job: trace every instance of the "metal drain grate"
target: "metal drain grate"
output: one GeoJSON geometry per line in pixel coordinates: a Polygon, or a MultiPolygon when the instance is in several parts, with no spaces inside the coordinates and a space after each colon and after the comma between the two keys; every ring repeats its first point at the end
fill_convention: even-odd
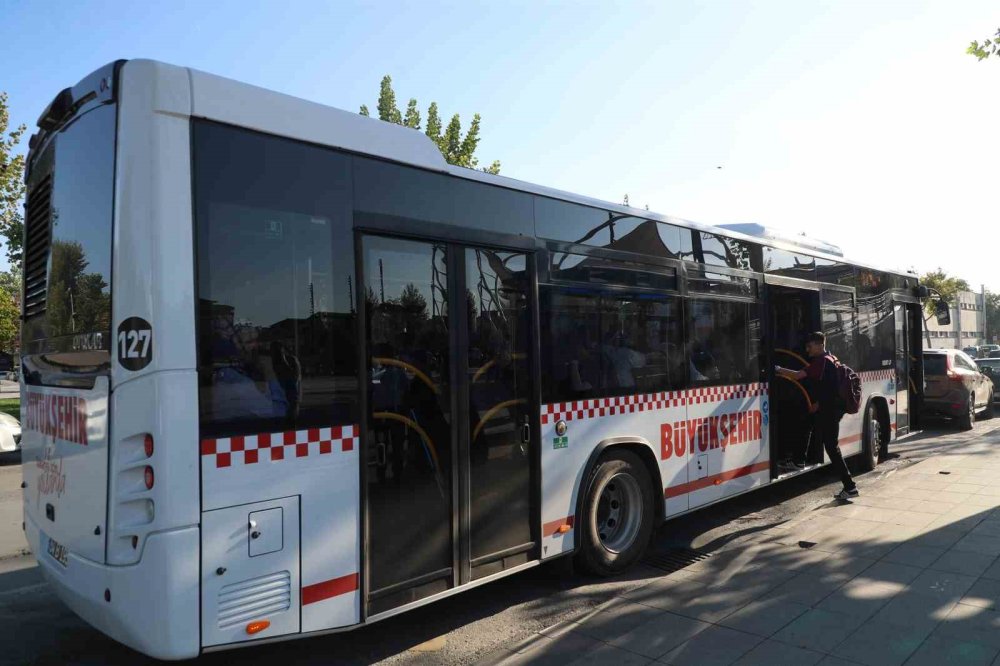
{"type": "Polygon", "coordinates": [[[668,573],[672,573],[683,569],[691,565],[705,560],[711,557],[711,553],[684,547],[679,547],[649,554],[641,561],[647,565],[656,568],[668,573]]]}

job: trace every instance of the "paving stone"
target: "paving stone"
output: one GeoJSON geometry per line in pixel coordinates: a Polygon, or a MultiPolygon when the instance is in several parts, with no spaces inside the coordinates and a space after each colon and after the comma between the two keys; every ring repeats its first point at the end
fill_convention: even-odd
{"type": "Polygon", "coordinates": [[[904,592],[895,597],[874,615],[872,620],[903,627],[911,627],[923,629],[929,632],[945,619],[958,600],[954,597],[942,595],[937,596],[912,594],[904,592]]]}
{"type": "Polygon", "coordinates": [[[810,609],[775,634],[773,639],[795,646],[826,652],[830,652],[841,642],[860,627],[864,619],[841,613],[837,613],[820,609],[810,609]]]}
{"type": "Polygon", "coordinates": [[[646,605],[632,602],[625,599],[618,599],[598,612],[586,618],[578,620],[574,631],[606,642],[623,634],[665,612],[663,610],[646,605]]]}
{"type": "Polygon", "coordinates": [[[960,603],[954,607],[943,622],[939,624],[934,633],[940,635],[986,644],[1000,649],[1000,613],[975,606],[960,603]]]}
{"type": "Polygon", "coordinates": [[[556,639],[538,635],[516,647],[513,654],[501,662],[505,666],[535,665],[540,666],[562,666],[600,647],[602,643],[592,638],[571,632],[556,639]]]}
{"type": "Polygon", "coordinates": [[[796,603],[810,606],[814,606],[847,583],[852,580],[852,576],[846,573],[832,573],[818,577],[813,573],[805,572],[769,592],[764,598],[796,603]]]}
{"type": "Polygon", "coordinates": [[[965,535],[967,532],[962,530],[949,528],[939,528],[926,531],[911,538],[905,543],[917,545],[949,548],[965,535]]]}
{"type": "Polygon", "coordinates": [[[826,655],[822,653],[791,646],[777,641],[769,640],[762,643],[749,652],[736,662],[737,666],[774,666],[775,664],[808,666],[819,662],[826,655]]]}
{"type": "Polygon", "coordinates": [[[797,603],[771,599],[753,602],[721,620],[719,624],[730,628],[764,637],[769,637],[804,613],[809,610],[809,606],[797,603]]]}
{"type": "Polygon", "coordinates": [[[928,637],[925,641],[906,663],[907,666],[940,666],[944,664],[953,665],[988,666],[1000,652],[1000,650],[991,646],[971,641],[963,641],[943,636],[933,635],[928,637]]]}
{"type": "Polygon", "coordinates": [[[891,598],[902,590],[903,586],[893,583],[877,583],[855,580],[842,587],[823,600],[817,607],[824,610],[843,613],[864,619],[869,618],[889,602],[891,598]]]}
{"type": "Polygon", "coordinates": [[[904,663],[920,646],[930,633],[930,629],[915,627],[904,627],[873,620],[864,624],[833,650],[835,655],[870,666],[897,666],[904,663]]]}
{"type": "Polygon", "coordinates": [[[908,542],[904,542],[882,558],[882,561],[890,562],[925,568],[941,556],[947,550],[943,547],[919,545],[908,542]]]}
{"type": "Polygon", "coordinates": [[[982,575],[991,565],[997,557],[974,552],[960,551],[951,549],[930,565],[929,569],[958,573],[977,577],[982,575]]]}
{"type": "Polygon", "coordinates": [[[906,591],[906,595],[922,595],[940,597],[944,597],[955,600],[960,599],[968,591],[975,581],[976,577],[956,573],[933,570],[926,570],[913,581],[909,585],[906,591]]]}
{"type": "Polygon", "coordinates": [[[959,603],[985,608],[989,610],[1000,610],[1000,581],[986,578],[981,578],[975,582],[959,603]]]}
{"type": "Polygon", "coordinates": [[[1000,536],[994,536],[976,532],[982,524],[979,525],[971,532],[958,541],[952,548],[954,550],[975,552],[990,555],[994,557],[1000,556],[1000,536]]]}
{"type": "Polygon", "coordinates": [[[982,575],[983,577],[998,580],[1000,580],[1000,559],[997,559],[982,575]]]}
{"type": "Polygon", "coordinates": [[[910,583],[920,575],[923,571],[923,567],[912,566],[890,562],[880,561],[863,571],[857,578],[857,580],[872,581],[878,583],[897,583],[903,585],[910,583]]]}
{"type": "Polygon", "coordinates": [[[607,642],[613,646],[654,659],[662,656],[711,626],[709,623],[671,613],[664,613],[607,642]]]}
{"type": "Polygon", "coordinates": [[[759,637],[719,626],[711,626],[660,658],[660,662],[678,666],[729,666],[761,642],[759,637]]]}
{"type": "Polygon", "coordinates": [[[589,651],[579,658],[570,662],[574,666],[639,666],[652,663],[652,659],[606,644],[589,651]]]}

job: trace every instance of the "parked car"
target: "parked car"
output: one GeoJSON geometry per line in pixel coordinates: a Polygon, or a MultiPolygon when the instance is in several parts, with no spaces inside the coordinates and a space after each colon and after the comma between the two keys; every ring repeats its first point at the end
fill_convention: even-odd
{"type": "Polygon", "coordinates": [[[929,417],[946,417],[955,419],[962,429],[971,429],[979,412],[983,413],[984,418],[993,418],[994,385],[992,379],[981,371],[974,360],[961,350],[926,350],[923,355],[925,383],[925,394],[921,407],[922,415],[929,417]]]}
{"type": "Polygon", "coordinates": [[[986,359],[977,359],[976,364],[979,368],[981,372],[991,379],[993,386],[993,395],[994,401],[1000,400],[1000,392],[998,392],[1000,381],[1000,358],[990,358],[986,359]]]}
{"type": "Polygon", "coordinates": [[[21,426],[18,420],[14,417],[4,412],[0,412],[0,453],[8,453],[16,451],[20,448],[21,436],[21,426]]]}
{"type": "Polygon", "coordinates": [[[970,346],[962,349],[962,351],[972,358],[975,359],[980,357],[980,348],[975,346],[970,346]]]}
{"type": "Polygon", "coordinates": [[[996,344],[987,344],[979,346],[979,358],[993,358],[1000,357],[1000,345],[996,344]]]}

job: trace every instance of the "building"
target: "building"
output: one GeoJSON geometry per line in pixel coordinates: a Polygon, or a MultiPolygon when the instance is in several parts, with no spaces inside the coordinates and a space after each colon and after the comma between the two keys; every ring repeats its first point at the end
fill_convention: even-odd
{"type": "Polygon", "coordinates": [[[925,320],[925,343],[930,348],[953,348],[958,349],[985,344],[985,328],[984,294],[962,290],[951,305],[951,324],[947,326],[939,326],[934,315],[925,320]]]}

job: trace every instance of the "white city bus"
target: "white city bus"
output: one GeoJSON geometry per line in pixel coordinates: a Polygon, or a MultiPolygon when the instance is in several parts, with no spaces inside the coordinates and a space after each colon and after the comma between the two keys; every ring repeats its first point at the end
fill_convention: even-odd
{"type": "Polygon", "coordinates": [[[842,449],[873,467],[892,439],[909,431],[921,392],[919,304],[915,277],[847,262],[835,250],[696,224],[446,164],[435,145],[419,132],[181,67],[136,59],[107,65],[59,94],[44,112],[31,142],[27,172],[22,380],[25,530],[47,580],[74,612],[108,635],[152,657],[178,659],[208,650],[352,629],[571,553],[592,571],[613,575],[638,559],[659,522],[803,472],[779,464],[783,457],[806,456],[806,471],[829,462],[809,440],[808,387],[773,376],[773,367],[800,365],[804,334],[824,329],[835,353],[863,375],[864,406],[841,424],[842,449]]]}

